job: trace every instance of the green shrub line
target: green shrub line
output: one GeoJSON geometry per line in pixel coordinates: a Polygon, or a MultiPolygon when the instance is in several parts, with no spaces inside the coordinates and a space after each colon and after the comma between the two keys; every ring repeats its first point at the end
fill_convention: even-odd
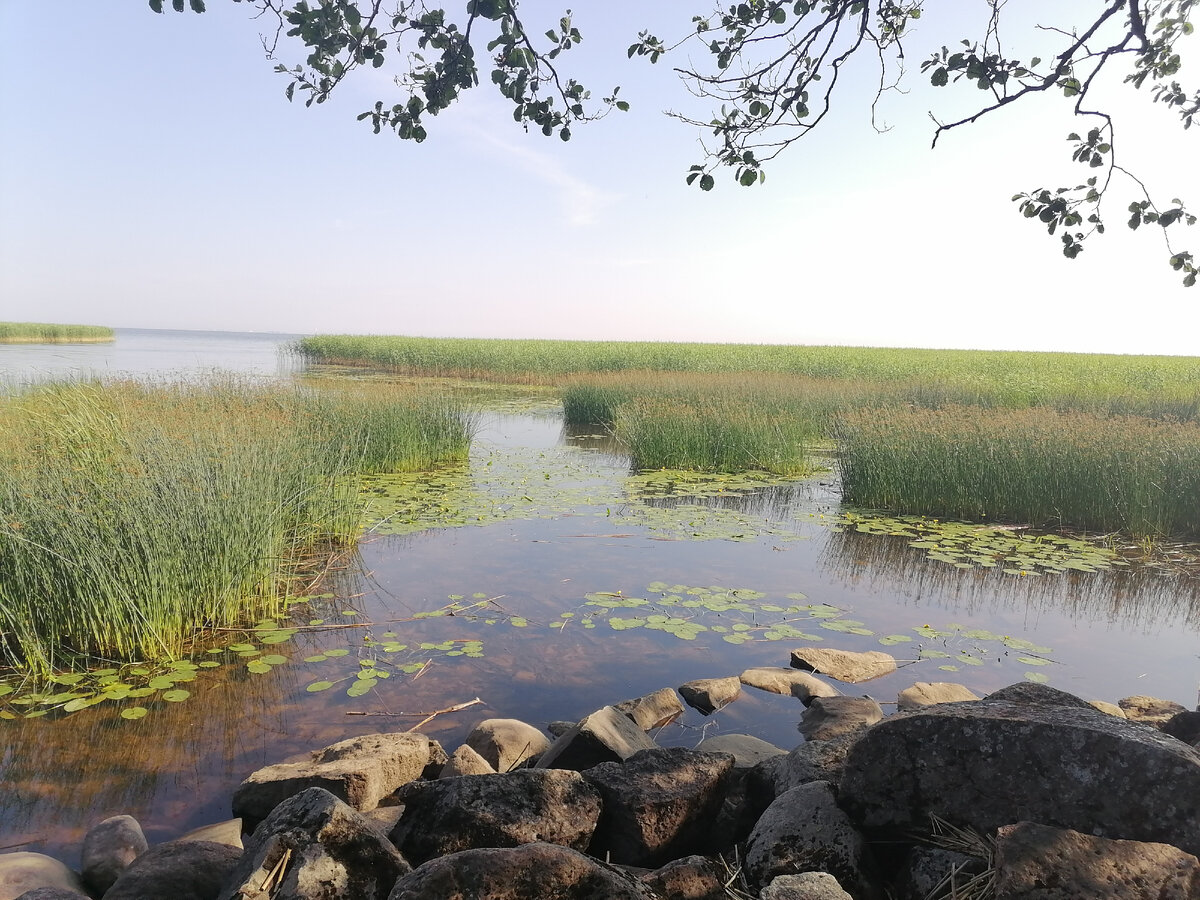
{"type": "Polygon", "coordinates": [[[0,322],[0,343],[68,343],[111,342],[116,338],[113,329],[103,326],[0,322]]]}
{"type": "Polygon", "coordinates": [[[357,475],[423,469],[466,457],[474,423],[448,402],[381,385],[362,385],[322,391],[230,381],[213,385],[76,382],[45,384],[0,397],[0,665],[42,677],[84,658],[128,660],[176,658],[203,629],[241,624],[277,613],[306,554],[352,543],[360,531],[357,475]]]}

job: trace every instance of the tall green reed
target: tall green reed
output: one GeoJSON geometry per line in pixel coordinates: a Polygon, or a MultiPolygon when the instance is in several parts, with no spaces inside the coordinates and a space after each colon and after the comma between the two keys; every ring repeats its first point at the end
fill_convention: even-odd
{"type": "Polygon", "coordinates": [[[44,385],[0,399],[0,664],[42,676],[83,656],[117,659],[161,658],[180,654],[198,631],[276,613],[304,552],[351,542],[358,533],[357,473],[428,465],[466,456],[471,426],[450,410],[404,395],[385,396],[367,391],[340,394],[232,383],[202,386],[78,383],[44,385]]]}

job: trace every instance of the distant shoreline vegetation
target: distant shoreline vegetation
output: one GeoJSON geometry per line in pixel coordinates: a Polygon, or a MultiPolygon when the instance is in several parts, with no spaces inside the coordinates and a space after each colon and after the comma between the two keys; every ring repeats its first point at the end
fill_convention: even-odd
{"type": "Polygon", "coordinates": [[[110,342],[115,340],[114,329],[103,326],[0,322],[0,343],[93,343],[110,342]]]}
{"type": "Polygon", "coordinates": [[[761,470],[790,475],[812,470],[815,450],[832,448],[841,470],[843,499],[856,505],[902,513],[1058,528],[1124,533],[1136,537],[1200,537],[1200,357],[729,344],[427,338],[323,335],[301,339],[292,347],[309,362],[366,366],[410,375],[451,376],[554,385],[561,393],[566,423],[606,427],[625,442],[637,469],[675,468],[714,472],[761,470]]]}

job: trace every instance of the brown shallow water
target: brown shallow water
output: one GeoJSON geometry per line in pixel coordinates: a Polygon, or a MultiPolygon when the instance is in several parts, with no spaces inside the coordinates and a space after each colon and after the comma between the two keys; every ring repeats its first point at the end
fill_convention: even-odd
{"type": "MultiPolygon", "coordinates": [[[[766,639],[762,627],[784,615],[768,609],[828,603],[873,633],[830,632],[805,614],[792,614],[792,624],[823,638],[823,646],[879,650],[881,636],[908,633],[914,640],[885,648],[902,660],[916,659],[919,646],[949,655],[914,662],[888,678],[844,689],[886,702],[915,680],[958,680],[981,694],[1034,674],[1090,700],[1148,693],[1192,706],[1196,703],[1200,610],[1194,579],[1142,568],[1015,577],[994,569],[961,569],[928,559],[906,539],[828,528],[839,502],[828,476],[735,496],[642,498],[625,483],[626,462],[594,435],[566,435],[555,415],[488,415],[470,466],[443,496],[452,519],[458,497],[480,524],[423,530],[376,528],[320,589],[332,595],[296,612],[300,623],[319,619],[322,624],[268,650],[290,660],[256,676],[232,653],[216,656],[227,664],[199,673],[186,703],[144,701],[151,713],[136,722],[122,719],[114,702],[71,715],[0,722],[0,846],[45,851],[77,863],[77,842],[88,826],[111,814],[129,813],[140,819],[153,843],[228,816],[231,790],[254,769],[360,733],[409,728],[425,713],[479,697],[482,705],[437,717],[422,728],[452,750],[476,721],[487,716],[517,717],[538,724],[580,717],[601,705],[699,677],[733,674],[753,665],[786,665],[795,639],[766,639]],[[659,597],[686,587],[753,590],[753,613],[678,606],[666,611],[709,628],[690,640],[644,626],[615,631],[608,620],[656,612],[645,607],[620,607],[598,614],[586,596],[605,591],[615,600],[659,597]],[[1031,666],[998,640],[964,637],[972,629],[1026,639],[1046,648],[1046,665],[1031,666]],[[364,664],[389,673],[359,697],[346,694],[364,664]],[[453,615],[413,618],[455,602],[476,607],[453,615]],[[963,653],[977,661],[952,672],[938,669],[963,653]],[[745,624],[755,639],[731,644],[734,624],[745,624]],[[466,641],[482,641],[482,656],[455,655],[466,641]],[[932,637],[913,631],[925,625],[948,634],[932,637]],[[400,667],[428,663],[417,677],[400,667]],[[310,692],[309,685],[335,681],[328,690],[310,692]],[[410,649],[387,651],[389,640],[410,649]]],[[[795,700],[747,690],[738,701],[708,720],[694,713],[658,735],[662,743],[688,746],[715,732],[747,731],[786,748],[796,745],[800,707],[795,700]]]]}

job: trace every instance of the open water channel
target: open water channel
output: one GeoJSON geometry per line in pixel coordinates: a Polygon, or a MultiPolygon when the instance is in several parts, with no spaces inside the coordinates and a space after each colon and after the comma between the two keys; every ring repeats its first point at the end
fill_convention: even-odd
{"type": "MultiPolygon", "coordinates": [[[[128,721],[114,702],[70,714],[0,721],[0,848],[47,851],[74,863],[70,847],[92,823],[121,812],[137,816],[153,843],[228,816],[231,791],[251,770],[357,734],[410,728],[431,712],[479,698],[480,704],[435,717],[421,727],[451,750],[478,719],[513,716],[540,725],[690,679],[735,674],[751,666],[787,666],[791,647],[808,644],[857,650],[885,648],[904,663],[895,675],[843,690],[869,694],[886,705],[914,681],[960,681],[980,694],[1029,677],[1095,700],[1148,694],[1195,706],[1200,659],[1200,593],[1195,576],[1159,567],[1126,565],[1102,548],[1023,534],[877,517],[841,508],[833,474],[777,485],[736,478],[697,481],[661,474],[630,476],[628,461],[604,434],[566,430],[554,403],[512,395],[484,410],[469,465],[427,476],[379,477],[368,486],[367,533],[285,623],[298,630],[237,632],[174,685],[191,693],[185,703],[145,697],[146,716],[128,721]]],[[[222,369],[289,378],[289,362],[275,350],[287,337],[120,331],[115,346],[0,348],[0,378],[18,381],[87,370],[157,377],[222,369]]],[[[789,749],[798,742],[799,701],[747,689],[740,699],[708,720],[693,712],[658,735],[659,743],[688,746],[715,732],[745,731],[789,749]]]]}

